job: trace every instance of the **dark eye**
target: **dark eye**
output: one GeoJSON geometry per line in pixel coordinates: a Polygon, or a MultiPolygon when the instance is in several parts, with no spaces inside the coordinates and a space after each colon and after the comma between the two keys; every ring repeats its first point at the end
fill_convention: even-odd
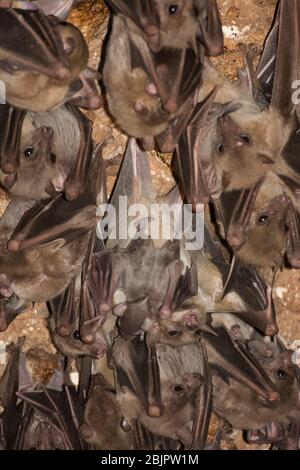
{"type": "Polygon", "coordinates": [[[226,147],[224,143],[220,143],[217,147],[217,149],[216,149],[218,154],[220,155],[224,155],[225,151],[226,151],[226,147]]]}
{"type": "Polygon", "coordinates": [[[287,376],[287,372],[283,369],[278,369],[276,372],[276,377],[279,379],[285,379],[287,376]]]}
{"type": "Polygon", "coordinates": [[[168,7],[168,11],[169,15],[173,16],[174,14],[175,16],[178,11],[178,5],[174,4],[172,4],[168,7]]]}
{"type": "Polygon", "coordinates": [[[250,136],[246,134],[241,134],[240,136],[239,134],[239,138],[244,144],[249,145],[252,143],[252,140],[250,136]]]}
{"type": "Polygon", "coordinates": [[[24,154],[25,158],[30,158],[32,157],[34,153],[34,148],[32,147],[28,147],[30,148],[26,148],[24,151],[24,154]]]}
{"type": "Polygon", "coordinates": [[[53,165],[56,161],[56,155],[52,153],[50,155],[51,162],[53,165]]]}
{"type": "Polygon", "coordinates": [[[73,337],[75,340],[79,340],[81,339],[80,332],[81,331],[77,330],[73,333],[73,337]]]}
{"type": "Polygon", "coordinates": [[[269,222],[269,216],[266,214],[260,214],[262,215],[258,216],[257,221],[256,220],[257,225],[267,225],[269,222]]]}
{"type": "Polygon", "coordinates": [[[168,330],[168,335],[172,337],[173,337],[177,336],[179,332],[176,330],[170,330],[169,332],[168,330]]]}
{"type": "Polygon", "coordinates": [[[184,391],[184,389],[181,385],[177,385],[174,387],[174,391],[179,393],[184,391]]]}

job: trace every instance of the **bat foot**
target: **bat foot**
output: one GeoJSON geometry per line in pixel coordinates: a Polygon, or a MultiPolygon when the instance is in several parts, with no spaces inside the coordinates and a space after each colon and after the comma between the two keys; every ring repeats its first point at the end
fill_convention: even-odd
{"type": "Polygon", "coordinates": [[[56,331],[57,334],[61,337],[67,337],[69,336],[71,332],[70,329],[65,326],[59,326],[61,327],[57,327],[55,331],[56,331]]]}
{"type": "Polygon", "coordinates": [[[156,87],[154,83],[148,83],[145,88],[146,92],[151,96],[157,96],[158,92],[156,87]]]}
{"type": "Polygon", "coordinates": [[[137,100],[134,105],[134,109],[136,113],[142,116],[145,116],[149,114],[149,110],[148,109],[144,104],[143,100],[137,100]]]}
{"type": "Polygon", "coordinates": [[[148,406],[148,415],[149,417],[158,418],[162,415],[162,411],[160,407],[160,406],[152,404],[148,406]]]}
{"type": "Polygon", "coordinates": [[[94,343],[95,343],[96,338],[95,337],[95,336],[90,334],[89,336],[88,334],[83,336],[82,335],[81,339],[83,343],[90,345],[94,343]]]}
{"type": "Polygon", "coordinates": [[[66,182],[64,186],[65,194],[66,199],[69,201],[73,201],[77,199],[80,195],[81,192],[77,184],[75,184],[71,182],[66,182]]]}
{"type": "Polygon", "coordinates": [[[16,166],[9,162],[5,162],[7,163],[2,164],[2,171],[6,174],[12,174],[16,172],[16,166]]]}
{"type": "Polygon", "coordinates": [[[20,251],[21,247],[21,242],[22,241],[13,239],[9,241],[7,246],[9,251],[13,252],[17,252],[20,251]]]}
{"type": "Polygon", "coordinates": [[[85,424],[83,424],[80,428],[79,432],[83,439],[87,440],[92,438],[93,433],[91,429],[85,424]]]}

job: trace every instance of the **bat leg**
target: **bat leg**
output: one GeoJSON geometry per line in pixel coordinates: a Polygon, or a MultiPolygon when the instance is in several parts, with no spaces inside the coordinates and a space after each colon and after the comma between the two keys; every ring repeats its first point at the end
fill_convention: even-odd
{"type": "Polygon", "coordinates": [[[75,300],[75,287],[76,279],[73,279],[67,289],[59,296],[49,302],[50,310],[53,315],[55,320],[56,332],[59,336],[64,337],[68,337],[73,330],[74,326],[74,318],[77,312],[77,308],[75,300]]]}
{"type": "Polygon", "coordinates": [[[23,122],[26,115],[26,112],[17,108],[12,107],[8,105],[0,105],[0,127],[1,135],[0,158],[0,165],[3,172],[7,174],[12,174],[16,172],[20,164],[20,145],[23,122]]]}
{"type": "Polygon", "coordinates": [[[212,409],[212,384],[206,349],[204,344],[201,341],[200,344],[202,349],[203,363],[203,374],[204,382],[201,387],[197,398],[197,402],[196,415],[193,426],[192,433],[192,439],[191,450],[203,450],[206,444],[208,432],[212,409]]]}
{"type": "Polygon", "coordinates": [[[287,218],[287,224],[289,228],[288,244],[287,251],[287,258],[292,268],[296,269],[300,269],[300,220],[299,215],[295,209],[291,201],[290,201],[288,209],[287,218]]]}
{"type": "Polygon", "coordinates": [[[162,412],[161,392],[160,387],[160,378],[159,367],[156,352],[155,346],[148,348],[148,377],[149,387],[147,395],[148,403],[148,415],[151,417],[157,418],[161,416],[162,412]]]}
{"type": "Polygon", "coordinates": [[[218,6],[216,0],[211,0],[208,6],[207,24],[205,29],[202,25],[200,25],[201,37],[201,41],[207,52],[208,56],[217,56],[223,53],[224,44],[222,28],[222,23],[220,17],[218,6]]]}
{"type": "Polygon", "coordinates": [[[111,253],[99,251],[99,253],[95,253],[92,258],[91,267],[88,274],[88,285],[96,312],[96,316],[99,317],[100,324],[103,324],[108,313],[111,312],[113,305],[113,296],[118,287],[120,281],[120,277],[118,273],[114,273],[113,270],[111,260],[111,253]]]}
{"type": "Polygon", "coordinates": [[[64,185],[65,193],[67,200],[73,200],[78,198],[79,196],[85,189],[91,162],[92,150],[92,123],[79,111],[74,111],[74,113],[78,120],[78,124],[80,131],[81,138],[80,139],[80,144],[75,162],[67,179],[64,185]]]}

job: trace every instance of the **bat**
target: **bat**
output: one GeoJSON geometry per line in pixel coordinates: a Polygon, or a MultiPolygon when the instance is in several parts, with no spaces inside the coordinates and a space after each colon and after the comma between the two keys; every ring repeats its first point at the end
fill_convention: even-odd
{"type": "MultiPolygon", "coordinates": [[[[258,429],[274,419],[285,422],[297,401],[297,383],[295,366],[291,363],[291,351],[282,351],[271,343],[265,343],[262,338],[255,340],[246,340],[241,332],[240,326],[233,326],[230,335],[235,344],[234,349],[238,348],[244,358],[249,357],[253,365],[258,368],[260,376],[264,378],[265,384],[269,383],[272,400],[267,399],[257,390],[249,382],[247,387],[245,382],[238,379],[236,381],[228,377],[228,373],[221,364],[221,355],[217,361],[210,356],[211,349],[208,342],[207,347],[209,362],[213,369],[212,378],[214,394],[213,404],[215,412],[227,421],[236,429],[258,429]],[[253,409],[257,411],[253,415],[253,409]]],[[[222,353],[224,361],[225,355],[229,354],[228,343],[222,353]]],[[[234,362],[239,359],[236,353],[230,357],[234,362]]],[[[214,336],[209,336],[209,342],[216,341],[214,336]]],[[[247,370],[243,368],[243,373],[247,370]]]]}
{"type": "Polygon", "coordinates": [[[71,279],[79,273],[86,251],[90,233],[95,223],[96,212],[95,197],[87,192],[85,196],[75,201],[66,201],[61,195],[54,200],[43,201],[25,214],[16,228],[12,237],[8,244],[9,251],[1,259],[1,286],[10,287],[15,294],[21,298],[34,301],[40,300],[45,301],[49,300],[57,295],[67,287],[71,279]]]}
{"type": "Polygon", "coordinates": [[[0,78],[5,83],[6,101],[12,106],[37,112],[44,112],[54,108],[74,98],[76,100],[82,98],[82,104],[88,107],[99,106],[101,100],[95,85],[93,86],[90,81],[93,74],[87,69],[88,49],[85,41],[79,30],[74,26],[68,23],[62,23],[47,17],[38,9],[33,11],[7,8],[1,8],[0,13],[1,35],[1,48],[0,55],[2,66],[0,70],[0,78]],[[34,48],[35,53],[31,54],[34,48]]]}
{"type": "MultiPolygon", "coordinates": [[[[18,139],[19,149],[14,149],[20,156],[18,165],[14,165],[14,173],[8,174],[0,174],[1,185],[13,196],[29,199],[46,199],[50,196],[54,196],[56,192],[64,192],[68,199],[76,198],[84,191],[88,173],[92,159],[91,142],[92,124],[76,107],[68,105],[46,113],[27,113],[21,129],[17,129],[19,133],[18,139]]],[[[5,127],[4,131],[8,138],[14,130],[16,123],[11,119],[6,123],[2,121],[5,127]]],[[[10,153],[5,147],[3,153],[4,158],[9,158],[10,153]]]]}
{"type": "Polygon", "coordinates": [[[134,431],[123,419],[119,403],[118,403],[115,390],[109,385],[101,374],[93,375],[91,388],[85,408],[84,417],[84,422],[80,429],[80,433],[83,439],[93,446],[94,449],[101,450],[105,450],[109,449],[116,450],[132,450],[134,447],[134,431]]]}
{"type": "Polygon", "coordinates": [[[180,49],[188,47],[192,47],[196,50],[200,49],[199,55],[203,54],[203,48],[207,55],[214,56],[222,54],[223,50],[223,36],[222,27],[217,2],[214,0],[209,2],[201,0],[196,1],[190,0],[177,1],[172,3],[165,1],[160,2],[148,0],[141,2],[132,1],[128,2],[120,0],[106,0],[115,15],[122,15],[125,19],[128,26],[145,40],[148,46],[154,53],[158,53],[163,47],[174,47],[180,49]]]}
{"type": "Polygon", "coordinates": [[[226,239],[235,252],[237,257],[244,263],[264,268],[269,267],[283,267],[288,238],[290,237],[288,225],[288,214],[291,214],[290,204],[290,198],[288,194],[288,188],[281,184],[280,180],[274,175],[269,174],[265,181],[248,190],[222,197],[217,211],[221,214],[221,224],[224,228],[226,239]]]}
{"type": "Polygon", "coordinates": [[[46,385],[34,383],[26,364],[26,357],[22,350],[25,337],[18,339],[17,345],[13,343],[7,347],[11,355],[0,384],[1,394],[1,399],[4,405],[4,411],[1,416],[3,435],[6,450],[47,450],[62,449],[66,450],[77,449],[85,449],[81,440],[78,431],[83,419],[83,404],[77,395],[74,387],[69,384],[69,380],[60,369],[56,369],[52,377],[46,385]],[[14,415],[14,425],[10,422],[14,415]]]}
{"type": "MultiPolygon", "coordinates": [[[[169,367],[162,368],[162,359],[159,351],[157,358],[159,362],[161,400],[164,405],[163,413],[159,415],[149,415],[145,406],[145,393],[138,388],[146,382],[142,378],[142,373],[146,374],[144,366],[137,376],[137,365],[133,366],[128,362],[129,356],[124,357],[124,348],[126,343],[122,339],[122,346],[123,356],[119,353],[116,363],[116,355],[113,349],[113,356],[117,370],[117,399],[120,404],[125,419],[129,424],[137,421],[152,434],[181,441],[188,448],[200,446],[205,439],[205,431],[207,423],[206,415],[209,414],[209,398],[203,404],[202,397],[199,397],[199,406],[195,405],[197,394],[206,379],[198,372],[201,367],[201,362],[197,364],[197,370],[192,373],[187,373],[180,368],[180,372],[174,370],[169,367]],[[188,428],[186,424],[192,420],[195,426],[192,433],[188,428]],[[164,374],[169,371],[169,376],[164,374]],[[202,417],[206,419],[202,421],[202,417]],[[122,366],[120,371],[121,362],[122,366]]],[[[174,352],[167,364],[173,363],[177,349],[171,348],[174,352]]],[[[142,365],[140,355],[135,355],[135,361],[142,365]]]]}
{"type": "Polygon", "coordinates": [[[165,48],[156,54],[151,52],[142,38],[132,33],[121,16],[116,16],[113,20],[113,26],[106,50],[106,58],[103,70],[104,83],[109,110],[120,127],[129,135],[137,138],[142,141],[144,148],[150,149],[154,148],[154,140],[157,136],[157,144],[162,151],[172,150],[183,129],[183,121],[186,110],[192,104],[196,90],[200,84],[202,66],[192,49],[175,49],[165,48]]]}

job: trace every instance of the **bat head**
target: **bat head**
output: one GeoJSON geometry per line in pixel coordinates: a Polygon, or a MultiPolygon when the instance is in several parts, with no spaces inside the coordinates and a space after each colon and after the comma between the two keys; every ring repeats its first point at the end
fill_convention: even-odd
{"type": "Polygon", "coordinates": [[[198,309],[188,308],[178,309],[173,311],[170,317],[160,317],[155,321],[149,321],[143,325],[147,332],[147,344],[152,345],[156,343],[167,344],[173,346],[188,344],[198,342],[201,337],[203,330],[205,327],[201,321],[198,309]]]}
{"type": "Polygon", "coordinates": [[[53,318],[51,318],[49,324],[52,335],[54,342],[60,351],[67,356],[76,357],[89,356],[93,358],[98,359],[102,357],[106,354],[106,346],[105,341],[100,332],[96,336],[95,341],[91,344],[84,343],[82,340],[79,327],[79,318],[77,318],[74,324],[71,328],[66,329],[62,328],[57,329],[53,318]]]}
{"type": "MultiPolygon", "coordinates": [[[[214,160],[220,173],[221,184],[223,189],[232,190],[237,190],[251,187],[266,175],[268,171],[273,169],[276,161],[279,157],[290,132],[290,123],[282,119],[270,110],[253,115],[246,119],[238,117],[238,120],[227,112],[218,118],[217,129],[217,142],[214,151],[214,160]]],[[[228,105],[224,105],[225,112],[228,105]]]]}
{"type": "Polygon", "coordinates": [[[263,267],[278,266],[282,267],[287,238],[286,216],[287,206],[287,197],[283,194],[261,205],[257,205],[252,212],[249,225],[246,230],[239,233],[238,228],[235,233],[232,232],[229,240],[236,240],[233,245],[237,247],[236,253],[241,260],[249,264],[263,267]]]}

